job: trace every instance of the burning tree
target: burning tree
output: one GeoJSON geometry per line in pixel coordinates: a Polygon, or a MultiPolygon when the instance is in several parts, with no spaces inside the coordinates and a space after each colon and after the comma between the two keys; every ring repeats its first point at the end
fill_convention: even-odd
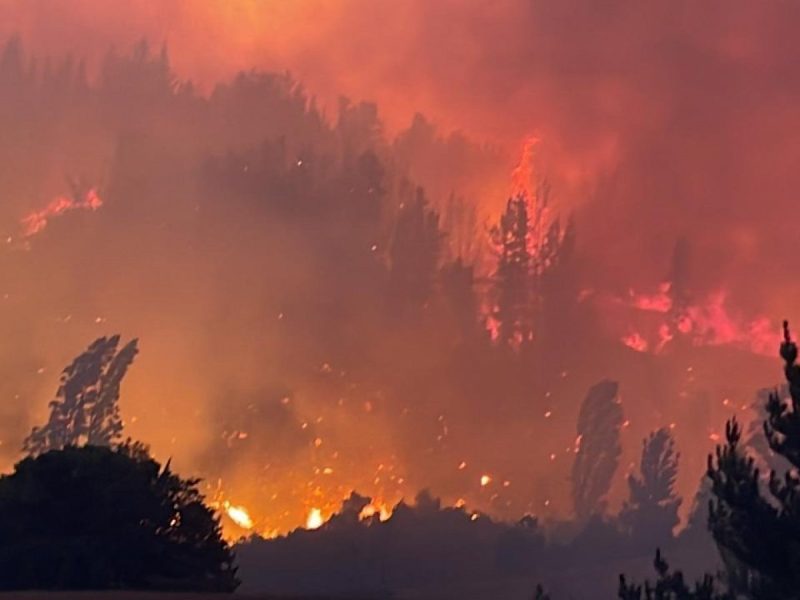
{"type": "Polygon", "coordinates": [[[493,233],[494,240],[498,244],[500,252],[495,279],[496,283],[497,305],[492,317],[499,323],[499,338],[502,342],[518,346],[532,339],[533,331],[533,317],[530,299],[531,295],[530,282],[531,254],[528,246],[530,221],[527,198],[521,194],[508,200],[505,211],[493,233]]]}
{"type": "Polygon", "coordinates": [[[640,463],[640,476],[631,475],[628,477],[629,497],[622,510],[620,520],[632,534],[642,536],[649,540],[654,538],[660,540],[669,539],[672,530],[678,523],[678,509],[682,501],[676,494],[674,489],[678,470],[679,454],[675,449],[674,440],[668,429],[662,428],[650,434],[644,441],[640,463]]]}
{"type": "Polygon", "coordinates": [[[43,426],[34,428],[24,442],[23,450],[32,456],[69,446],[91,445],[96,446],[110,446],[120,441],[123,427],[118,405],[121,382],[138,352],[138,340],[133,340],[119,350],[120,335],[109,337],[101,337],[62,372],[60,385],[54,400],[50,402],[51,413],[47,423],[43,426]]]}
{"type": "Polygon", "coordinates": [[[785,364],[785,375],[789,385],[790,401],[783,400],[775,390],[768,399],[764,432],[770,449],[790,462],[790,467],[781,477],[772,469],[765,491],[755,460],[744,452],[741,443],[741,430],[735,419],[726,424],[726,445],[717,448],[715,456],[709,456],[708,475],[711,480],[713,497],[710,504],[709,527],[726,565],[732,590],[757,599],[783,599],[796,598],[800,583],[800,450],[800,367],[797,363],[798,349],[789,334],[788,323],[784,322],[784,340],[779,350],[785,364]]]}
{"type": "Polygon", "coordinates": [[[498,254],[497,268],[494,275],[494,284],[496,299],[491,317],[498,325],[498,337],[500,341],[517,349],[533,340],[538,328],[546,293],[545,284],[569,253],[573,241],[572,226],[562,228],[560,220],[550,220],[548,210],[550,185],[544,180],[538,185],[532,202],[528,193],[524,190],[509,198],[499,222],[491,231],[491,237],[498,254]]]}
{"type": "Polygon", "coordinates": [[[601,514],[605,507],[604,498],[608,491],[621,454],[620,431],[623,421],[623,411],[617,395],[618,389],[617,381],[604,380],[592,387],[589,391],[581,407],[577,424],[576,455],[572,470],[572,494],[575,512],[578,519],[584,520],[595,514],[601,514]]]}

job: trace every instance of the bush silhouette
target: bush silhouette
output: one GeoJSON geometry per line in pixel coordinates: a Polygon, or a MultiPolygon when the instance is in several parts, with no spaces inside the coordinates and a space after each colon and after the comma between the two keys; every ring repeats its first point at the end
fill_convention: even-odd
{"type": "Polygon", "coordinates": [[[148,453],[145,446],[126,444],[114,449],[100,446],[68,447],[24,459],[16,465],[13,473],[0,478],[0,589],[139,589],[232,591],[238,584],[231,550],[222,538],[218,521],[197,490],[197,480],[184,480],[171,472],[168,463],[163,469],[148,453]]]}

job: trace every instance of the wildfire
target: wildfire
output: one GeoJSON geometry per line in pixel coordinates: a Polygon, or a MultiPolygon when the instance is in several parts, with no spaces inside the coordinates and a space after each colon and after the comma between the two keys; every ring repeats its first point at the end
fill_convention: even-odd
{"type": "Polygon", "coordinates": [[[49,220],[75,210],[90,210],[95,211],[103,206],[103,201],[95,188],[89,188],[83,196],[70,198],[66,196],[59,196],[52,200],[45,208],[32,212],[21,219],[22,236],[28,238],[40,233],[47,227],[49,220]]]}
{"type": "Polygon", "coordinates": [[[319,508],[311,508],[309,512],[308,516],[306,520],[306,529],[311,530],[317,529],[323,525],[325,521],[319,508]]]}

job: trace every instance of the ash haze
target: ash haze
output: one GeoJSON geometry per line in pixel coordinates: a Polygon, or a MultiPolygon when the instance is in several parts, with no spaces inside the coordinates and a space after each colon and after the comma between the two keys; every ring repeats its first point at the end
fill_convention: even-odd
{"type": "MultiPolygon", "coordinates": [[[[800,186],[800,89],[796,75],[800,7],[790,3],[533,1],[243,0],[0,0],[0,329],[1,457],[10,469],[30,428],[44,420],[62,368],[95,338],[113,334],[139,339],[141,352],[123,383],[121,408],[127,434],[150,444],[155,455],[203,478],[231,538],[254,532],[270,538],[302,526],[321,526],[354,491],[373,498],[370,504],[353,495],[342,519],[364,508],[385,519],[397,503],[426,489],[446,507],[464,506],[502,522],[534,514],[554,539],[573,536],[579,524],[625,512],[629,475],[638,473],[643,438],[664,428],[679,450],[680,528],[692,522],[694,496],[726,419],[757,420],[756,391],[779,383],[780,320],[797,318],[795,195],[800,186]],[[510,196],[526,198],[532,226],[525,245],[533,285],[518,296],[508,263],[510,196]],[[584,458],[597,421],[618,432],[619,457],[595,464],[584,458]]],[[[412,531],[436,501],[424,493],[416,509],[400,505],[412,531]]],[[[245,574],[277,549],[244,549],[245,574]]],[[[284,537],[283,557],[307,552],[284,537]]]]}

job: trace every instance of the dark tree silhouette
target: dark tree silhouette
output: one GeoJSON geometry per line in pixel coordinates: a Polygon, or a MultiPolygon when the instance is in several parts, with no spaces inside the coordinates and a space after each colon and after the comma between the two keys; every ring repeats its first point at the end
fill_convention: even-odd
{"type": "Polygon", "coordinates": [[[790,463],[783,457],[772,450],[768,440],[764,433],[764,424],[769,415],[768,407],[770,398],[776,392],[780,398],[790,398],[789,386],[785,384],[773,389],[764,388],[758,391],[752,407],[757,416],[747,426],[743,433],[743,443],[748,452],[752,452],[758,467],[766,473],[772,470],[785,470],[790,467],[790,463]]]}
{"type": "Polygon", "coordinates": [[[752,598],[777,600],[797,598],[800,587],[800,478],[797,473],[800,463],[800,367],[797,363],[798,352],[796,344],[791,340],[786,321],[780,354],[785,363],[785,375],[789,385],[790,401],[782,399],[776,389],[767,400],[767,418],[764,424],[764,433],[771,450],[786,459],[792,467],[781,476],[772,470],[765,491],[755,460],[746,454],[741,445],[741,430],[735,419],[726,424],[726,445],[717,448],[715,456],[709,456],[708,475],[711,480],[713,497],[710,504],[709,527],[727,568],[731,589],[752,598]]]}
{"type": "Polygon", "coordinates": [[[575,513],[579,520],[584,520],[595,514],[601,514],[605,507],[604,498],[608,491],[621,454],[620,431],[623,421],[623,411],[617,395],[618,385],[615,381],[605,380],[592,387],[583,402],[577,421],[578,447],[572,470],[572,495],[575,513]]]}
{"type": "Polygon", "coordinates": [[[197,489],[198,480],[184,480],[152,459],[143,445],[124,444],[116,448],[94,446],[68,447],[25,459],[16,465],[13,474],[0,478],[0,589],[108,589],[115,588],[232,591],[238,584],[231,549],[222,539],[218,520],[197,489]]]}
{"type": "Polygon", "coordinates": [[[121,440],[123,426],[118,407],[121,382],[138,352],[138,341],[134,339],[119,350],[120,336],[116,336],[99,338],[82,354],[62,372],[60,386],[54,400],[50,402],[51,413],[47,423],[41,427],[35,427],[24,442],[23,450],[33,456],[70,445],[75,446],[86,444],[98,446],[109,446],[121,440]]]}
{"type": "Polygon", "coordinates": [[[533,600],[551,600],[551,598],[545,591],[542,585],[538,584],[537,585],[534,593],[533,600]]]}
{"type": "Polygon", "coordinates": [[[550,220],[548,210],[550,186],[545,180],[538,184],[532,201],[524,192],[508,199],[505,211],[501,216],[499,224],[492,229],[491,236],[499,255],[494,280],[496,304],[492,317],[499,325],[499,338],[501,342],[517,349],[531,342],[537,334],[547,294],[558,289],[559,285],[550,285],[558,268],[571,253],[574,242],[574,232],[572,222],[563,228],[558,218],[550,220]]]}
{"type": "Polygon", "coordinates": [[[493,317],[499,324],[499,339],[503,343],[518,347],[532,339],[533,331],[533,321],[530,282],[531,256],[529,248],[529,233],[530,219],[528,209],[528,200],[524,194],[509,199],[498,226],[492,231],[494,240],[499,249],[499,258],[495,275],[497,299],[497,304],[493,317]]]}
{"type": "Polygon", "coordinates": [[[447,303],[449,311],[458,330],[463,337],[469,337],[475,334],[478,329],[477,312],[477,300],[475,290],[475,275],[473,266],[465,264],[461,258],[457,258],[456,260],[445,265],[440,269],[439,274],[443,296],[447,303]]]}
{"type": "Polygon", "coordinates": [[[429,208],[422,189],[418,187],[414,200],[404,205],[399,211],[390,250],[392,294],[403,306],[420,308],[431,295],[441,253],[442,237],[439,227],[439,214],[429,208]]]}
{"type": "Polygon", "coordinates": [[[677,496],[674,489],[678,470],[679,455],[676,451],[673,437],[667,428],[662,428],[650,434],[644,441],[640,463],[640,476],[632,475],[628,476],[629,497],[620,514],[620,519],[624,527],[636,538],[642,538],[648,541],[669,539],[673,528],[678,524],[678,509],[681,503],[681,498],[677,496]]]}
{"type": "Polygon", "coordinates": [[[620,582],[618,596],[620,600],[734,600],[734,597],[727,593],[717,591],[715,579],[711,575],[706,575],[692,586],[688,586],[681,571],[671,571],[668,564],[661,555],[660,550],[657,549],[654,564],[658,577],[654,585],[647,582],[643,586],[634,584],[628,584],[624,575],[620,575],[620,582]]]}
{"type": "MultiPolygon", "coordinates": [[[[691,593],[684,585],[679,573],[670,576],[666,565],[657,553],[656,564],[662,591],[645,584],[645,598],[727,599],[746,598],[757,600],[792,600],[797,598],[800,587],[800,478],[797,473],[800,466],[800,367],[797,363],[798,350],[789,333],[788,323],[784,321],[784,340],[780,347],[780,354],[784,361],[790,399],[786,401],[777,389],[769,395],[766,403],[767,415],[762,427],[771,452],[786,460],[790,466],[781,477],[773,469],[765,483],[753,456],[747,456],[742,439],[742,431],[735,418],[726,423],[726,444],[717,447],[713,455],[709,455],[707,473],[710,484],[708,526],[725,566],[725,578],[728,588],[727,595],[718,595],[714,590],[714,578],[708,575],[691,593]]],[[[621,600],[639,600],[642,596],[642,586],[628,585],[621,575],[620,596],[621,600]]]]}

